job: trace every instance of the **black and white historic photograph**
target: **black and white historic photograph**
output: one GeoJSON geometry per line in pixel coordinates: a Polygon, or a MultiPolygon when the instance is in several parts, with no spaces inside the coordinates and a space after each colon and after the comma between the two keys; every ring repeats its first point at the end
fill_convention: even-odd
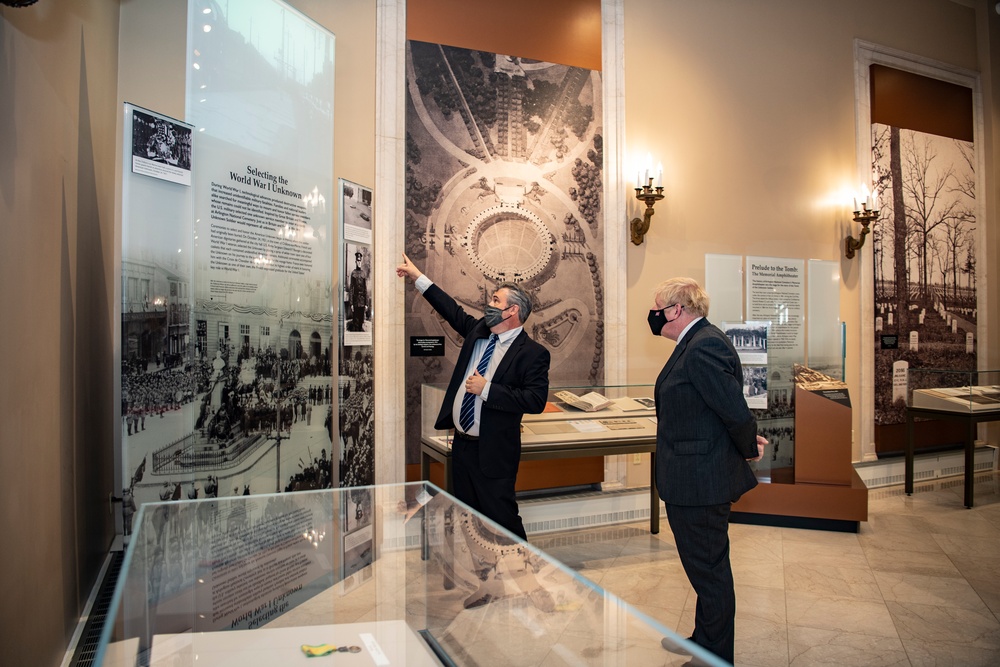
{"type": "MultiPolygon", "coordinates": [[[[524,330],[551,351],[550,382],[603,383],[604,287],[603,142],[600,72],[508,55],[409,40],[407,44],[407,84],[405,249],[409,258],[471,314],[478,316],[496,288],[505,281],[515,282],[530,294],[534,306],[524,330]]],[[[411,357],[407,367],[407,402],[416,404],[421,383],[446,381],[459,351],[459,342],[411,286],[407,290],[407,335],[445,335],[446,357],[411,357]]],[[[413,410],[407,421],[407,463],[416,463],[419,446],[419,415],[413,410]]]]}
{"type": "Polygon", "coordinates": [[[343,223],[343,236],[344,240],[368,244],[372,244],[372,231],[373,227],[372,216],[373,193],[371,189],[344,179],[340,179],[341,205],[341,219],[343,223]]]}
{"type": "Polygon", "coordinates": [[[768,363],[768,335],[770,322],[762,321],[749,321],[742,323],[724,323],[722,327],[736,350],[743,365],[759,365],[768,363]]]}
{"type": "Polygon", "coordinates": [[[768,406],[767,393],[767,383],[768,367],[765,365],[743,365],[743,394],[749,408],[753,409],[766,410],[768,406]]]}
{"type": "MultiPolygon", "coordinates": [[[[339,410],[337,426],[339,473],[339,487],[356,487],[374,484],[375,447],[374,442],[374,361],[372,346],[356,346],[351,348],[343,348],[341,356],[338,382],[339,410]]],[[[364,505],[358,500],[356,504],[364,505]]]]}
{"type": "MultiPolygon", "coordinates": [[[[259,306],[207,301],[181,308],[171,301],[157,307],[155,299],[149,307],[123,314],[122,405],[122,431],[133,457],[142,457],[128,488],[141,501],[223,496],[332,487],[331,439],[323,421],[331,409],[330,322],[309,320],[300,313],[259,306]],[[188,335],[189,324],[194,324],[194,338],[188,335]]],[[[155,266],[130,260],[125,266],[164,272],[155,266]]],[[[177,295],[186,292],[177,280],[177,295]]]]}
{"type": "Polygon", "coordinates": [[[762,436],[768,440],[764,456],[761,460],[750,464],[759,479],[771,481],[777,476],[786,481],[794,466],[794,447],[795,437],[794,418],[790,416],[776,418],[763,418],[758,420],[758,435],[762,436]]]}
{"type": "MultiPolygon", "coordinates": [[[[973,370],[977,369],[977,245],[975,145],[970,142],[875,123],[873,127],[873,159],[879,215],[872,227],[874,262],[875,423],[880,425],[905,423],[905,395],[893,391],[893,363],[904,362],[910,368],[973,370]],[[882,345],[884,336],[894,336],[895,346],[882,345]]],[[[913,374],[911,388],[920,388],[920,381],[942,382],[941,375],[913,374]]],[[[967,373],[956,373],[949,381],[967,385],[967,373]]]]}
{"type": "Polygon", "coordinates": [[[756,410],[768,410],[768,359],[767,346],[770,323],[763,321],[748,321],[741,323],[724,323],[720,326],[729,338],[737,352],[743,367],[743,394],[749,408],[756,410]]]}
{"type": "Polygon", "coordinates": [[[373,336],[372,321],[372,284],[371,277],[372,255],[370,246],[346,242],[343,267],[344,301],[344,346],[371,345],[373,336]]]}
{"type": "Polygon", "coordinates": [[[191,185],[192,133],[193,127],[178,120],[133,107],[132,112],[132,172],[185,185],[191,185]]]}

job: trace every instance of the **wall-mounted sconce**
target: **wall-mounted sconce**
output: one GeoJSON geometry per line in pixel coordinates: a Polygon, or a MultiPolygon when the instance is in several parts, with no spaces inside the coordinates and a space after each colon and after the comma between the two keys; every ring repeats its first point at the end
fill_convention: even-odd
{"type": "Polygon", "coordinates": [[[630,227],[632,244],[641,245],[650,226],[651,218],[654,213],[654,203],[664,198],[662,182],[662,163],[658,168],[658,172],[656,186],[654,187],[654,178],[649,175],[649,169],[647,168],[644,179],[640,180],[637,174],[637,184],[635,188],[636,198],[640,201],[645,202],[646,206],[642,218],[635,218],[631,220],[630,227]],[[637,185],[644,182],[646,185],[637,185]]]}
{"type": "Polygon", "coordinates": [[[871,198],[866,202],[862,202],[861,209],[857,211],[857,203],[855,200],[855,208],[852,219],[862,225],[861,233],[857,239],[850,235],[848,235],[845,241],[845,252],[846,258],[851,259],[855,257],[856,251],[864,245],[866,237],[870,230],[870,225],[878,218],[879,212],[875,204],[871,204],[871,198]]]}

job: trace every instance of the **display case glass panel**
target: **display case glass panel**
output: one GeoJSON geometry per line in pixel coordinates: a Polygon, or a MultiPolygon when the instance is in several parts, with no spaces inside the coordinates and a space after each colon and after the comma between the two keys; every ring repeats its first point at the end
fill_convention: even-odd
{"type": "Polygon", "coordinates": [[[644,665],[686,661],[666,651],[660,641],[689,651],[706,665],[725,664],[529,544],[523,542],[429,483],[395,485],[146,504],[139,511],[136,531],[131,535],[95,665],[241,665],[339,664],[349,659],[351,665],[644,665]]]}
{"type": "MultiPolygon", "coordinates": [[[[611,386],[569,385],[550,388],[546,411],[540,414],[525,414],[522,421],[522,451],[529,453],[538,448],[550,448],[561,443],[571,444],[604,443],[611,447],[616,443],[633,443],[641,440],[656,441],[656,421],[654,403],[654,385],[639,384],[611,386]],[[566,391],[581,399],[594,393],[611,400],[611,405],[590,411],[567,403],[566,391]]],[[[760,481],[793,482],[794,448],[794,404],[788,400],[773,403],[767,410],[751,409],[758,422],[758,432],[770,441],[764,457],[750,464],[760,481]]],[[[421,416],[423,440],[433,443],[439,450],[450,449],[452,432],[434,429],[434,424],[444,398],[446,386],[442,384],[423,384],[422,389],[421,416]]]]}
{"type": "Polygon", "coordinates": [[[975,413],[1000,411],[1000,370],[963,370],[906,368],[907,405],[911,408],[963,413],[975,413]]]}
{"type": "MultiPolygon", "coordinates": [[[[634,440],[638,438],[655,438],[654,385],[567,385],[550,388],[545,410],[539,414],[525,414],[522,419],[522,447],[542,446],[569,440],[610,442],[634,440]]],[[[444,447],[450,447],[451,432],[434,429],[434,424],[445,396],[446,384],[423,384],[422,389],[422,437],[444,447]]]]}
{"type": "Polygon", "coordinates": [[[844,380],[844,323],[840,320],[838,308],[841,288],[840,261],[819,260],[811,259],[807,261],[808,283],[807,296],[808,300],[807,333],[808,367],[837,379],[844,380]]]}

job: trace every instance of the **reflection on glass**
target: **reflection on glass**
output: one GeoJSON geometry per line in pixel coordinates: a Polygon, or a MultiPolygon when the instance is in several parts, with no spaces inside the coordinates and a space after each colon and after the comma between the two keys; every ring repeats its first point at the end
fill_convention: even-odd
{"type": "Polygon", "coordinates": [[[141,507],[98,652],[97,665],[217,664],[224,659],[236,664],[289,664],[305,654],[357,653],[368,656],[364,664],[463,665],[637,665],[671,662],[662,642],[691,651],[708,665],[723,664],[531,545],[521,541],[428,483],[148,504],[141,507]]]}

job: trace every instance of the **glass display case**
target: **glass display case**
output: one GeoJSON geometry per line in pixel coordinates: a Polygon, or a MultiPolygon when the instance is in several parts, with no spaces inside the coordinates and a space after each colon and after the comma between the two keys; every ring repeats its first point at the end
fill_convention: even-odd
{"type": "Polygon", "coordinates": [[[931,431],[926,424],[936,421],[957,423],[957,433],[964,433],[964,505],[970,509],[974,502],[975,454],[977,431],[983,423],[1000,420],[1000,370],[967,370],[896,367],[894,371],[893,399],[906,402],[906,426],[904,490],[908,495],[913,494],[916,447],[916,420],[933,420],[920,427],[925,431],[931,431]]]}
{"type": "MultiPolygon", "coordinates": [[[[607,456],[640,453],[655,454],[656,422],[652,383],[629,385],[571,385],[550,387],[545,412],[538,414],[525,414],[522,420],[522,461],[593,455],[607,456]]],[[[758,429],[771,443],[766,456],[761,460],[750,464],[760,481],[792,481],[790,474],[786,480],[779,474],[772,479],[774,470],[791,469],[793,464],[794,442],[793,413],[790,405],[784,403],[765,410],[751,410],[758,421],[758,429]]],[[[433,428],[446,392],[445,384],[423,384],[421,398],[422,478],[428,479],[427,467],[432,460],[448,464],[452,433],[433,428]]],[[[656,473],[651,467],[650,486],[656,485],[652,477],[656,473]]]]}
{"type": "MultiPolygon", "coordinates": [[[[567,441],[626,442],[641,439],[655,439],[656,428],[653,393],[654,385],[568,385],[550,388],[545,410],[539,414],[525,414],[522,420],[522,446],[525,451],[567,441]]],[[[423,384],[421,398],[421,438],[445,448],[450,448],[450,432],[435,430],[434,425],[445,395],[446,384],[423,384]]]]}
{"type": "MultiPolygon", "coordinates": [[[[521,462],[550,462],[554,459],[580,459],[633,454],[649,454],[649,478],[650,530],[654,534],[659,532],[659,501],[655,485],[656,422],[653,400],[653,385],[551,386],[543,413],[523,415],[521,426],[521,462]]],[[[422,388],[421,421],[421,479],[430,481],[432,462],[443,464],[442,487],[450,491],[452,487],[452,432],[433,429],[446,392],[446,385],[424,384],[422,388]]],[[[566,485],[554,475],[546,475],[546,488],[566,485]]],[[[603,480],[603,465],[599,471],[603,480]]]]}
{"type": "Polygon", "coordinates": [[[518,539],[431,484],[408,484],[146,504],[139,511],[136,531],[131,535],[95,665],[324,665],[621,665],[680,664],[690,658],[665,651],[664,646],[681,647],[709,666],[725,664],[545,554],[518,539]]]}
{"type": "Polygon", "coordinates": [[[908,368],[906,380],[907,384],[908,406],[915,409],[965,413],[974,413],[1000,411],[1000,370],[963,370],[908,368]]]}

